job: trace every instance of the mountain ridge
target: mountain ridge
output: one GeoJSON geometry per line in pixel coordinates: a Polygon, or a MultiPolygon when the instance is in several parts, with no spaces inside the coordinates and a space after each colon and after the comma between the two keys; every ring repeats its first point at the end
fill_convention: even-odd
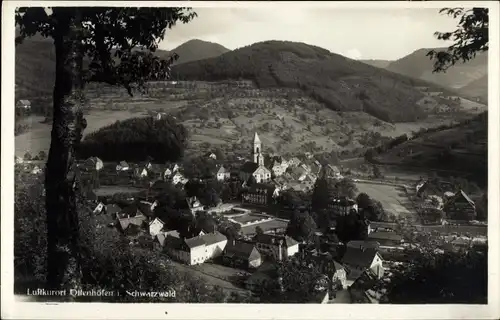
{"type": "Polygon", "coordinates": [[[480,53],[473,59],[464,63],[460,61],[455,65],[449,68],[446,72],[433,73],[433,61],[426,55],[430,50],[441,51],[446,51],[447,48],[421,48],[389,64],[386,69],[393,72],[434,83],[448,88],[457,89],[466,85],[471,82],[480,78],[486,74],[488,70],[488,65],[487,61],[488,57],[488,53],[480,53]]]}
{"type": "Polygon", "coordinates": [[[180,80],[195,80],[210,81],[247,79],[255,82],[259,88],[280,87],[298,88],[335,111],[362,111],[388,122],[410,122],[425,117],[425,113],[417,103],[425,95],[414,87],[421,86],[437,86],[439,91],[451,93],[451,91],[418,79],[415,79],[372,66],[331,52],[323,48],[302,43],[286,41],[264,41],[234,50],[217,57],[190,62],[172,67],[173,78],[180,80]]]}

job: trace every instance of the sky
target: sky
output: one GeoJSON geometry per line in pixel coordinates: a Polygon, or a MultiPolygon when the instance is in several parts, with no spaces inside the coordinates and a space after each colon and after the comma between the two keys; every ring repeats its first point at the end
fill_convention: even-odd
{"type": "Polygon", "coordinates": [[[269,40],[281,40],[301,42],[321,47],[353,59],[372,59],[395,60],[422,48],[440,47],[447,46],[446,42],[436,39],[433,34],[437,31],[453,31],[458,22],[445,15],[440,15],[437,8],[395,8],[391,9],[385,8],[303,8],[294,7],[282,8],[278,11],[273,9],[260,7],[241,8],[215,8],[195,8],[194,10],[199,16],[187,24],[179,24],[169,30],[164,40],[160,45],[161,49],[169,50],[191,39],[198,39],[218,43],[232,50],[258,42],[269,40]]]}

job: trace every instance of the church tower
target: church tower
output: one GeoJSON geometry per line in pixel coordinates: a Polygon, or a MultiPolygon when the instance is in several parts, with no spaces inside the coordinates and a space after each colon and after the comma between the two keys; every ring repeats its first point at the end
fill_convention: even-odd
{"type": "Polygon", "coordinates": [[[253,146],[253,151],[254,163],[256,163],[260,166],[263,166],[264,164],[264,158],[262,154],[262,143],[257,133],[258,132],[255,132],[253,146]]]}

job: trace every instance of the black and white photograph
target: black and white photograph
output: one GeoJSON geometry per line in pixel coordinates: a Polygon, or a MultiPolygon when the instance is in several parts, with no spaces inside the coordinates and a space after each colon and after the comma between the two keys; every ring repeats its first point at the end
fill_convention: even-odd
{"type": "Polygon", "coordinates": [[[36,305],[53,306],[43,314],[55,318],[57,306],[72,305],[67,317],[82,317],[97,305],[147,309],[152,305],[164,306],[155,318],[189,317],[181,310],[168,314],[173,307],[199,311],[189,319],[315,317],[314,308],[298,305],[323,304],[319,317],[416,318],[412,305],[448,308],[475,307],[477,313],[444,312],[450,318],[498,318],[498,290],[491,287],[498,278],[498,157],[498,33],[498,2],[422,1],[366,2],[81,2],[7,1],[2,11],[2,270],[2,288],[18,306],[11,307],[2,299],[2,318],[12,319],[36,305]],[[357,314],[374,303],[381,309],[406,304],[406,314],[357,314]],[[231,312],[215,314],[202,310],[205,304],[229,304],[231,312]],[[334,311],[356,303],[350,314],[334,311]]]}

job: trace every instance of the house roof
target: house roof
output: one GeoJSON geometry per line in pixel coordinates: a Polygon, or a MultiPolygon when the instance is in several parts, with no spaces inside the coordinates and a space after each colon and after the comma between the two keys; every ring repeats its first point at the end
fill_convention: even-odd
{"type": "Polygon", "coordinates": [[[350,287],[351,290],[357,290],[366,291],[371,289],[374,287],[378,280],[376,276],[373,272],[369,271],[364,271],[354,282],[350,287]]]}
{"type": "Polygon", "coordinates": [[[342,263],[354,266],[357,266],[365,268],[369,268],[371,264],[378,252],[375,248],[354,248],[348,246],[344,255],[342,259],[342,263]]]}
{"type": "Polygon", "coordinates": [[[246,162],[245,162],[241,168],[241,171],[247,173],[251,173],[255,172],[255,170],[259,167],[258,164],[253,162],[248,161],[246,162]]]}
{"type": "Polygon", "coordinates": [[[337,261],[333,261],[333,266],[336,271],[345,270],[344,266],[338,262],[337,261]]]}
{"type": "Polygon", "coordinates": [[[358,248],[359,248],[362,246],[364,246],[366,248],[371,248],[378,249],[380,245],[378,242],[374,241],[353,240],[352,240],[347,243],[347,247],[358,248]]]}
{"type": "Polygon", "coordinates": [[[212,232],[202,235],[201,237],[203,241],[204,241],[206,245],[211,245],[213,244],[222,242],[227,240],[227,237],[219,232],[217,231],[213,232],[212,232]]]}
{"type": "Polygon", "coordinates": [[[218,172],[216,173],[221,174],[228,172],[228,170],[226,170],[224,166],[221,166],[218,171],[218,172]]]}
{"type": "Polygon", "coordinates": [[[142,215],[136,215],[136,216],[128,218],[123,218],[118,220],[121,228],[124,230],[130,225],[142,226],[142,225],[146,219],[146,217],[142,215]]]}
{"type": "Polygon", "coordinates": [[[368,235],[368,239],[388,240],[395,241],[399,241],[403,240],[403,237],[399,234],[395,232],[379,231],[374,231],[376,232],[372,232],[368,235]]]}
{"type": "Polygon", "coordinates": [[[473,205],[475,204],[473,200],[462,190],[460,190],[459,193],[459,195],[462,195],[469,203],[473,205]]]}
{"type": "Polygon", "coordinates": [[[198,236],[196,237],[191,238],[187,239],[184,239],[184,240],[186,244],[189,248],[193,248],[203,246],[205,246],[205,241],[200,237],[202,236],[198,236]]]}
{"type": "Polygon", "coordinates": [[[126,161],[122,161],[118,164],[123,167],[128,167],[129,166],[127,162],[126,161]]]}
{"type": "Polygon", "coordinates": [[[262,192],[262,190],[267,190],[268,193],[273,193],[276,188],[276,186],[272,184],[256,183],[250,187],[249,192],[253,193],[262,192]]]}
{"type": "Polygon", "coordinates": [[[145,201],[141,201],[137,203],[137,207],[140,212],[149,217],[152,217],[154,213],[152,209],[151,208],[153,204],[149,202],[145,201]]]}
{"type": "Polygon", "coordinates": [[[248,260],[251,258],[252,254],[258,256],[256,255],[260,256],[260,254],[253,243],[243,241],[239,240],[235,240],[234,242],[230,241],[227,244],[225,248],[225,255],[230,257],[234,256],[242,259],[246,259],[248,260]]]}

